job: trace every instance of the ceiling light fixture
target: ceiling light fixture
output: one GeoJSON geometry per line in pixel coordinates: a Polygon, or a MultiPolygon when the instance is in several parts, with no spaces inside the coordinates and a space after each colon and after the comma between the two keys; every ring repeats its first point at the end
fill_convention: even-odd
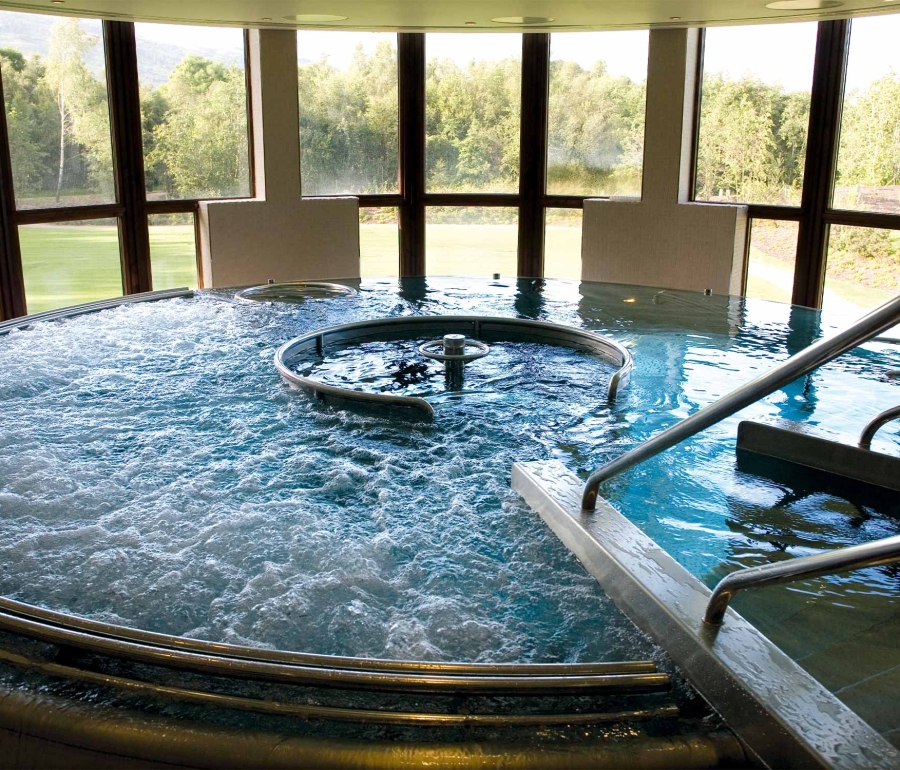
{"type": "Polygon", "coordinates": [[[553,22],[554,18],[534,16],[511,16],[507,17],[500,17],[492,18],[491,21],[501,24],[522,25],[538,25],[553,22]]]}
{"type": "Polygon", "coordinates": [[[477,24],[476,23],[475,21],[467,21],[466,20],[465,25],[469,26],[473,26],[477,24]]]}
{"type": "Polygon", "coordinates": [[[845,4],[839,0],[776,0],[776,2],[767,3],[765,7],[774,10],[821,10],[839,7],[845,4]]]}
{"type": "Polygon", "coordinates": [[[272,18],[270,17],[262,17],[262,21],[268,22],[272,21],[272,18]]]}
{"type": "Polygon", "coordinates": [[[344,21],[349,17],[339,15],[325,14],[296,14],[282,17],[288,21],[302,23],[324,23],[344,21]]]}
{"type": "Polygon", "coordinates": [[[682,17],[680,16],[672,16],[668,18],[674,21],[681,20],[682,17]]]}

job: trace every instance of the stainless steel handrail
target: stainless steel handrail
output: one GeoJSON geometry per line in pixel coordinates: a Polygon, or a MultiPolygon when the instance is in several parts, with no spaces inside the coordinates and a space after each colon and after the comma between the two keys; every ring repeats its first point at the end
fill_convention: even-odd
{"type": "Polygon", "coordinates": [[[588,479],[582,492],[582,509],[589,511],[595,510],[599,485],[610,478],[671,447],[730,416],[791,382],[859,345],[900,322],[900,295],[881,306],[833,337],[820,340],[748,383],[744,385],[596,470],[588,479]]]}
{"type": "Polygon", "coordinates": [[[877,431],[887,423],[900,418],[900,404],[881,413],[874,418],[866,425],[861,434],[858,444],[859,448],[869,450],[871,447],[871,443],[877,431]]]}
{"type": "Polygon", "coordinates": [[[737,591],[746,589],[791,582],[801,579],[883,565],[900,560],[900,536],[894,536],[872,542],[815,555],[793,559],[788,561],[748,568],[732,573],[721,580],[712,592],[703,622],[714,627],[721,624],[730,601],[737,591]]]}

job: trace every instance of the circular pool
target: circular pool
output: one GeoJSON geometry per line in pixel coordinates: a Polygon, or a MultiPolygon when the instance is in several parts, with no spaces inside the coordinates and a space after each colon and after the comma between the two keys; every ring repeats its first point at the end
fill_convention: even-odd
{"type": "MultiPolygon", "coordinates": [[[[193,297],[130,305],[18,329],[0,338],[0,594],[19,604],[3,608],[23,621],[3,638],[24,657],[30,622],[63,628],[65,615],[87,619],[80,633],[159,650],[183,642],[184,676],[227,677],[230,666],[194,667],[210,645],[227,660],[277,666],[297,655],[344,657],[338,669],[354,671],[352,657],[380,661],[380,671],[414,677],[416,661],[492,667],[515,678],[518,664],[581,665],[642,659],[666,665],[665,656],[622,615],[572,556],[508,487],[512,462],[554,458],[583,475],[809,343],[830,328],[817,312],[762,302],[634,287],[548,281],[488,282],[462,278],[354,283],[351,291],[310,295],[300,304],[235,302],[231,292],[199,292],[193,297]],[[439,315],[505,316],[553,323],[604,334],[631,350],[635,363],[631,385],[610,403],[605,387],[617,368],[581,351],[534,343],[491,343],[491,355],[468,365],[465,388],[441,387],[440,364],[419,358],[417,340],[366,343],[299,364],[349,386],[421,396],[439,407],[431,420],[323,403],[284,386],[271,361],[282,343],[319,329],[370,319],[439,315]],[[25,604],[48,612],[29,619],[25,604]],[[140,629],[119,637],[118,627],[140,629]]],[[[712,582],[724,570],[776,558],[786,546],[758,523],[757,511],[780,501],[778,485],[742,474],[734,464],[735,417],[613,481],[606,497],[695,574],[712,582]]],[[[855,435],[870,413],[895,405],[899,386],[886,373],[900,366],[897,347],[874,341],[742,412],[740,417],[777,416],[823,426],[837,436],[855,435]],[[866,384],[866,403],[855,397],[860,381],[866,384]]],[[[852,521],[842,501],[819,502],[786,547],[797,553],[896,533],[892,512],[870,511],[863,522],[852,521]]],[[[109,667],[86,659],[111,650],[70,639],[79,668],[93,673],[78,686],[106,693],[112,677],[144,682],[140,667],[159,664],[151,654],[109,667]]],[[[5,685],[30,692],[51,669],[28,673],[11,667],[5,685]]],[[[879,592],[889,577],[874,569],[856,585],[879,592]]],[[[887,427],[872,447],[892,450],[897,427],[887,427]]],[[[238,699],[248,693],[222,683],[204,688],[238,699]]],[[[168,717],[167,707],[149,705],[135,692],[140,708],[168,717]]],[[[225,715],[221,727],[247,727],[248,719],[225,715]]],[[[603,676],[603,669],[568,670],[568,674],[603,676]]],[[[366,698],[335,707],[371,708],[366,698]]],[[[312,676],[293,681],[307,687],[323,684],[312,676]]],[[[365,690],[361,676],[342,686],[365,690]]],[[[176,684],[154,674],[156,688],[176,684]]]]}

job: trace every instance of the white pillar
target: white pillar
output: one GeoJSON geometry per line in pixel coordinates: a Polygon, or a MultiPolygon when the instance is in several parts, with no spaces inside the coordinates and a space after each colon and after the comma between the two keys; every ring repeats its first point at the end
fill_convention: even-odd
{"type": "Polygon", "coordinates": [[[692,129],[699,34],[697,29],[651,30],[650,34],[642,195],[641,200],[593,199],[585,201],[582,246],[582,279],[703,291],[708,289],[717,294],[739,294],[742,288],[744,247],[747,230],[747,206],[691,203],[689,186],[692,157],[692,129]]]}
{"type": "Polygon", "coordinates": [[[201,203],[200,220],[202,275],[204,287],[224,287],[264,283],[269,279],[280,281],[334,278],[357,278],[360,274],[358,204],[356,197],[301,199],[296,32],[283,30],[250,30],[251,109],[255,187],[255,199],[239,201],[213,201],[201,203]]]}

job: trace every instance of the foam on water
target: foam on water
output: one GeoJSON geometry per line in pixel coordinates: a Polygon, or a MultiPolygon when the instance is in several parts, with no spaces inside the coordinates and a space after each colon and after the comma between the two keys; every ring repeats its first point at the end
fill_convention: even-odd
{"type": "MultiPolygon", "coordinates": [[[[512,462],[554,457],[583,474],[738,385],[816,335],[818,314],[769,305],[631,288],[549,282],[544,287],[489,285],[455,279],[410,285],[366,284],[358,296],[309,301],[301,306],[234,304],[218,295],[124,307],[9,334],[0,344],[0,593],[56,609],[159,631],[217,640],[316,652],[406,658],[513,661],[598,660],[652,655],[652,649],[534,514],[508,488],[512,462]],[[464,396],[446,395],[437,375],[414,384],[442,399],[434,422],[330,408],[282,385],[271,360],[279,344],[306,331],[355,320],[413,313],[518,315],[591,328],[632,346],[636,363],[631,385],[610,408],[604,398],[609,368],[581,353],[537,346],[505,346],[472,366],[464,396]]],[[[735,418],[624,475],[605,491],[619,508],[700,577],[764,551],[747,521],[779,497],[776,485],[740,474],[734,467],[735,418]]],[[[780,416],[824,425],[842,437],[856,433],[874,412],[897,403],[898,386],[883,373],[900,367],[897,348],[873,343],[745,411],[739,417],[780,416]]],[[[322,376],[371,378],[370,387],[382,388],[392,375],[376,366],[398,351],[376,346],[359,357],[335,353],[322,376]]],[[[875,511],[859,528],[837,527],[843,538],[869,539],[896,531],[895,519],[875,511]]],[[[874,448],[890,449],[899,434],[895,425],[884,430],[874,448]]],[[[824,527],[819,513],[809,513],[803,526],[824,527]]]]}

